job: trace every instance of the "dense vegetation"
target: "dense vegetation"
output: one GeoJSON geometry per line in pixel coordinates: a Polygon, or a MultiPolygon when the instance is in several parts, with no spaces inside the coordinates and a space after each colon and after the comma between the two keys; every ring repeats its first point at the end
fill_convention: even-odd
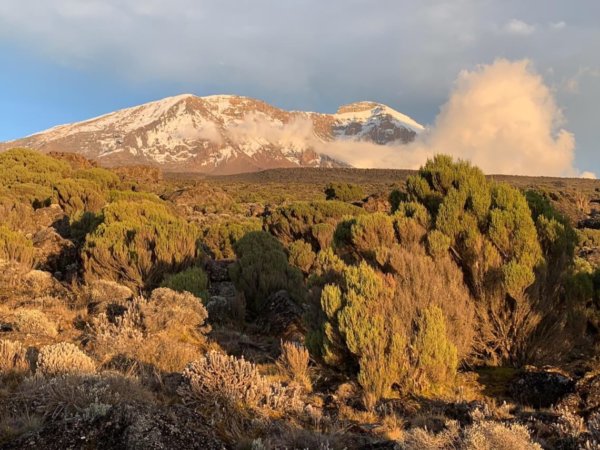
{"type": "Polygon", "coordinates": [[[418,171],[391,181],[365,181],[366,174],[343,168],[326,183],[304,182],[255,184],[250,177],[202,181],[164,181],[156,169],[139,167],[107,170],[69,154],[46,155],[19,148],[0,154],[0,399],[0,444],[12,449],[34,444],[42,448],[78,447],[83,435],[92,449],[112,441],[119,448],[200,448],[376,448],[368,445],[396,445],[400,448],[593,448],[600,443],[600,402],[597,352],[600,333],[600,221],[593,208],[600,191],[596,184],[549,185],[547,180],[493,180],[468,163],[437,155],[418,171]]]}

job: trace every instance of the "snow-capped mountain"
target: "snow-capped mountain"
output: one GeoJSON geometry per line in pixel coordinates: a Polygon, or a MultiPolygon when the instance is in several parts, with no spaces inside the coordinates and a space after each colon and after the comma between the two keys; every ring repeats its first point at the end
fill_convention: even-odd
{"type": "Polygon", "coordinates": [[[245,97],[224,95],[197,97],[189,94],[169,98],[122,110],[77,123],[58,126],[22,139],[0,144],[0,151],[15,147],[29,147],[45,152],[53,151],[76,152],[107,167],[114,166],[142,164],[157,165],[168,171],[196,172],[223,174],[255,171],[269,168],[306,166],[315,167],[328,167],[345,166],[344,162],[326,156],[327,142],[366,141],[382,145],[411,142],[424,128],[412,119],[384,105],[371,102],[360,102],[341,107],[336,114],[327,114],[282,110],[261,101],[245,97]]]}

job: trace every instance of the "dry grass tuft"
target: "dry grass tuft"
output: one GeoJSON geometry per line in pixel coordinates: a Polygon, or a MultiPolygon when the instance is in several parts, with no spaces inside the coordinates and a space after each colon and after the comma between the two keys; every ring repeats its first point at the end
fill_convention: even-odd
{"type": "Polygon", "coordinates": [[[292,342],[281,342],[281,348],[282,352],[277,362],[277,366],[281,374],[300,385],[308,392],[312,392],[312,386],[310,376],[310,370],[309,365],[310,361],[310,357],[309,353],[305,347],[299,344],[292,342]]]}

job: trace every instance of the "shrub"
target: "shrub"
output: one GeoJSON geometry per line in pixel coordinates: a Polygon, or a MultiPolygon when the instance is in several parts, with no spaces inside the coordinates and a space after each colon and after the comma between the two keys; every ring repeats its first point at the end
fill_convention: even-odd
{"type": "Polygon", "coordinates": [[[0,342],[0,375],[6,375],[12,373],[23,373],[27,371],[29,367],[28,361],[26,355],[26,349],[20,342],[1,339],[0,342]]]}
{"type": "Polygon", "coordinates": [[[144,329],[148,333],[155,333],[164,332],[177,339],[189,342],[203,341],[202,334],[208,332],[209,328],[204,325],[209,315],[199,299],[188,292],[179,292],[166,288],[160,288],[153,291],[149,301],[140,301],[138,307],[142,317],[144,329]]]}
{"type": "Polygon", "coordinates": [[[31,309],[19,308],[14,313],[14,325],[17,330],[23,333],[43,335],[53,337],[57,336],[58,333],[56,324],[49,320],[43,312],[35,309],[31,309]]]}
{"type": "Polygon", "coordinates": [[[288,258],[291,265],[300,269],[303,273],[308,274],[310,271],[316,259],[316,255],[313,251],[311,245],[301,240],[293,241],[288,250],[289,256],[288,258]]]}
{"type": "Polygon", "coordinates": [[[111,204],[103,209],[103,222],[87,237],[82,252],[82,257],[85,280],[107,279],[121,283],[135,290],[142,288],[150,289],[158,285],[166,273],[176,273],[196,264],[201,256],[198,251],[196,241],[198,233],[195,226],[173,215],[165,205],[153,202],[143,201],[139,202],[119,202],[111,204]]]}
{"type": "Polygon", "coordinates": [[[67,215],[71,215],[84,212],[84,211],[97,212],[103,207],[106,202],[105,194],[99,185],[87,179],[80,179],[78,180],[68,178],[57,181],[54,185],[54,189],[57,197],[58,203],[63,209],[67,215]]]}
{"type": "Polygon", "coordinates": [[[382,274],[363,261],[356,266],[347,266],[331,257],[322,256],[323,268],[319,270],[320,281],[328,283],[322,288],[319,304],[320,316],[310,320],[314,327],[307,337],[307,345],[329,365],[356,375],[365,392],[367,403],[373,405],[378,398],[390,395],[392,386],[396,385],[405,390],[425,393],[439,391],[452,384],[458,362],[469,356],[474,338],[475,310],[459,268],[447,256],[435,261],[421,249],[408,250],[396,245],[391,248],[385,265],[392,273],[382,274]]]}
{"type": "Polygon", "coordinates": [[[376,258],[376,250],[382,248],[389,248],[396,242],[393,224],[390,216],[384,213],[375,213],[358,216],[347,222],[340,224],[340,232],[336,231],[335,240],[335,246],[349,248],[351,252],[369,261],[374,261],[376,258]],[[342,228],[348,227],[347,231],[342,228]]]}
{"type": "Polygon", "coordinates": [[[214,223],[207,226],[203,230],[202,242],[213,255],[215,259],[230,259],[235,257],[234,245],[240,239],[249,232],[256,231],[260,231],[262,227],[262,222],[257,219],[252,219],[248,220],[231,220],[214,223]]]}
{"type": "Polygon", "coordinates": [[[365,194],[361,186],[349,183],[344,183],[338,182],[336,183],[329,183],[326,187],[324,192],[327,200],[339,200],[345,202],[357,201],[364,198],[365,194]]]}
{"type": "Polygon", "coordinates": [[[105,314],[101,314],[92,320],[88,333],[92,350],[97,357],[107,361],[119,356],[125,356],[141,363],[150,364],[157,369],[169,373],[182,370],[185,365],[196,358],[205,341],[204,335],[211,329],[205,324],[208,315],[200,300],[188,292],[180,293],[167,288],[154,289],[149,300],[139,297],[125,304],[125,313],[112,319],[105,314]]]}
{"type": "Polygon", "coordinates": [[[141,386],[136,379],[115,373],[89,374],[77,373],[79,374],[63,374],[52,378],[34,377],[27,380],[19,387],[18,398],[22,408],[37,412],[46,418],[54,420],[78,418],[85,420],[93,420],[106,414],[111,407],[125,403],[132,404],[150,404],[153,400],[153,396],[141,386]]]}
{"type": "Polygon", "coordinates": [[[455,377],[458,364],[457,348],[449,339],[446,329],[446,322],[442,310],[436,306],[431,306],[423,310],[417,322],[417,329],[414,346],[417,357],[416,366],[417,371],[424,375],[427,386],[423,389],[434,389],[438,386],[443,386],[453,382],[455,377]]]}
{"type": "Polygon", "coordinates": [[[64,162],[47,156],[37,151],[25,149],[12,149],[0,154],[0,185],[9,186],[20,183],[33,183],[45,186],[51,186],[60,179],[67,176],[71,171],[70,166],[64,162]]]}
{"type": "Polygon", "coordinates": [[[305,389],[310,392],[312,389],[309,370],[310,357],[308,351],[302,346],[293,342],[282,342],[281,347],[281,354],[277,362],[277,366],[281,373],[297,383],[305,389]]]}
{"type": "Polygon", "coordinates": [[[299,406],[298,392],[291,388],[285,387],[278,383],[270,382],[260,374],[256,366],[242,358],[238,359],[234,357],[211,351],[196,361],[189,364],[183,372],[184,383],[178,391],[186,404],[204,408],[208,404],[217,404],[227,407],[238,405],[242,408],[248,408],[258,411],[266,409],[279,410],[297,410],[299,406]]]}
{"type": "Polygon", "coordinates": [[[316,224],[311,227],[311,235],[317,243],[319,249],[325,249],[331,246],[336,226],[330,223],[319,223],[321,224],[316,224]]]}
{"type": "Polygon", "coordinates": [[[466,450],[509,450],[513,449],[532,450],[541,450],[542,448],[539,444],[532,442],[528,430],[525,426],[517,424],[505,425],[501,423],[489,421],[485,421],[474,424],[466,430],[464,439],[463,448],[466,450]]]}
{"type": "Polygon", "coordinates": [[[239,290],[244,293],[250,309],[254,314],[258,314],[262,309],[267,298],[272,294],[280,290],[286,290],[294,300],[299,301],[303,298],[303,278],[301,272],[296,268],[289,265],[287,256],[283,247],[274,237],[265,232],[250,232],[237,242],[235,249],[239,259],[230,267],[230,275],[239,290]]]}
{"type": "Polygon", "coordinates": [[[277,209],[265,219],[265,226],[268,231],[283,242],[290,243],[301,238],[315,246],[319,244],[313,240],[312,230],[315,225],[325,223],[331,224],[334,226],[346,216],[355,216],[366,213],[363,209],[347,203],[336,201],[316,201],[312,202],[297,202],[277,209]]]}
{"type": "Polygon", "coordinates": [[[44,346],[40,348],[37,359],[36,366],[36,374],[49,377],[65,374],[83,374],[95,372],[96,368],[93,360],[72,343],[63,342],[57,344],[44,346]]]}
{"type": "Polygon", "coordinates": [[[13,231],[4,225],[0,225],[0,259],[3,259],[16,262],[24,265],[28,267],[32,267],[34,262],[34,249],[32,241],[28,239],[21,233],[17,231],[13,231]]]}
{"type": "Polygon", "coordinates": [[[162,203],[161,198],[157,195],[153,193],[127,190],[119,190],[111,189],[108,194],[107,201],[111,203],[126,201],[140,202],[141,201],[149,201],[158,203],[162,203]]]}
{"type": "MultiPolygon", "coordinates": [[[[36,225],[33,217],[34,211],[31,205],[16,199],[11,195],[3,195],[0,189],[0,217],[2,217],[2,224],[12,230],[19,230],[23,231],[32,229],[36,225]]],[[[8,189],[6,194],[10,194],[8,189]]]]}
{"type": "MultiPolygon", "coordinates": [[[[526,199],[519,191],[507,185],[488,181],[480,170],[463,161],[454,162],[451,157],[439,155],[428,161],[420,170],[418,174],[406,180],[409,199],[425,206],[432,218],[433,229],[450,239],[449,249],[460,263],[472,294],[479,303],[481,317],[484,321],[485,335],[480,344],[485,357],[493,360],[496,356],[505,361],[513,361],[519,358],[539,321],[535,315],[528,314],[536,300],[526,294],[536,279],[536,273],[545,262],[537,231],[526,199]]],[[[443,249],[447,240],[436,233],[429,241],[430,249],[436,246],[443,249]]],[[[552,306],[542,310],[551,311],[552,306]]]]}
{"type": "Polygon", "coordinates": [[[168,288],[178,292],[188,292],[201,299],[207,299],[208,277],[202,268],[198,267],[191,267],[179,273],[167,275],[161,284],[161,287],[168,288]]]}
{"type": "Polygon", "coordinates": [[[104,190],[117,188],[120,183],[119,177],[113,172],[103,168],[96,167],[92,168],[75,170],[72,175],[73,179],[88,180],[99,186],[104,190]]]}

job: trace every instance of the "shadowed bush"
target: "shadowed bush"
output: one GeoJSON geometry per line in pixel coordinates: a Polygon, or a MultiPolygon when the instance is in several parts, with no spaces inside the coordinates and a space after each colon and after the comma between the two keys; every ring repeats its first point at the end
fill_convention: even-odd
{"type": "Polygon", "coordinates": [[[202,268],[198,267],[191,267],[179,273],[167,275],[161,284],[161,287],[168,288],[178,292],[188,292],[199,298],[203,299],[207,298],[208,277],[202,268]]]}
{"type": "Polygon", "coordinates": [[[303,278],[300,270],[288,264],[288,258],[282,245],[272,236],[265,232],[250,232],[236,243],[235,248],[238,259],[230,268],[230,275],[239,290],[244,293],[250,309],[254,314],[259,314],[263,307],[265,302],[270,295],[283,289],[287,291],[294,300],[301,301],[303,297],[303,278]]]}
{"type": "Polygon", "coordinates": [[[253,219],[245,220],[230,220],[214,223],[209,225],[203,229],[203,233],[202,242],[214,256],[215,259],[230,259],[235,257],[234,245],[238,240],[251,231],[260,231],[262,227],[262,222],[257,219],[253,219]]]}
{"type": "Polygon", "coordinates": [[[85,280],[107,279],[118,282],[135,290],[155,287],[160,283],[166,273],[176,273],[197,263],[201,257],[197,247],[198,232],[195,226],[176,216],[164,205],[147,201],[139,202],[119,202],[111,204],[103,209],[103,222],[87,237],[82,253],[85,280]]]}

